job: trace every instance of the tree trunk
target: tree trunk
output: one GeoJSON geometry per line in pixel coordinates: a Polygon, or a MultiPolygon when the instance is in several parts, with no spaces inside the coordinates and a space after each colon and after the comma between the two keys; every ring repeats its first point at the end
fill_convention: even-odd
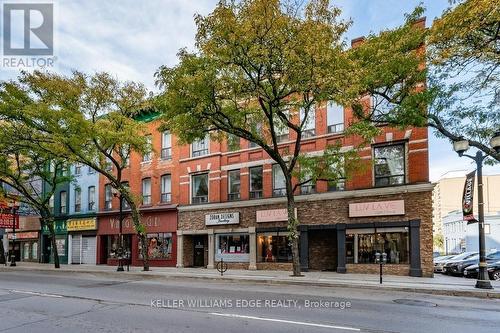
{"type": "Polygon", "coordinates": [[[149,257],[147,249],[147,240],[145,226],[141,224],[140,220],[140,216],[136,204],[131,200],[127,200],[130,206],[131,210],[132,220],[133,222],[139,238],[141,253],[142,251],[143,265],[143,271],[149,271],[149,257]]]}
{"type": "Polygon", "coordinates": [[[299,241],[299,235],[298,228],[299,222],[295,213],[296,206],[295,203],[292,184],[291,179],[291,175],[287,175],[284,171],[286,180],[287,203],[288,223],[288,237],[290,242],[292,246],[292,256],[293,276],[302,276],[301,271],[300,264],[299,241]]]}
{"type": "Polygon", "coordinates": [[[56,241],[55,232],[55,222],[53,219],[49,219],[45,221],[47,222],[46,223],[50,233],[51,241],[51,246],[53,255],[54,265],[55,268],[58,269],[60,268],[59,258],[56,241]]]}
{"type": "Polygon", "coordinates": [[[3,243],[3,239],[4,238],[0,239],[0,264],[3,265],[6,263],[5,252],[4,246],[3,243]]]}

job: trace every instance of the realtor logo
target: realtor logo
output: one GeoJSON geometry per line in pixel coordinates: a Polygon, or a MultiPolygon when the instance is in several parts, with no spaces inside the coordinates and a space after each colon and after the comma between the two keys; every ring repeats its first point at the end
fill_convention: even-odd
{"type": "Polygon", "coordinates": [[[54,30],[53,21],[53,4],[45,3],[3,3],[3,56],[48,56],[53,55],[54,30]]]}

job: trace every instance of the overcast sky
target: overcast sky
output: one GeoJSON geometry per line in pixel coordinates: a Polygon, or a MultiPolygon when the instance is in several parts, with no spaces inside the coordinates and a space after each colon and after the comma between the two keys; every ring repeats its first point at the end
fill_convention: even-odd
{"type": "MultiPolygon", "coordinates": [[[[148,88],[154,89],[153,74],[159,66],[165,64],[171,66],[177,63],[176,53],[181,47],[193,48],[195,31],[195,26],[193,18],[194,14],[208,14],[214,7],[217,1],[211,0],[105,0],[65,0],[56,2],[56,13],[54,23],[56,31],[55,41],[56,71],[66,73],[74,69],[90,73],[96,71],[109,71],[124,80],[142,81],[148,88]]],[[[403,22],[405,13],[410,12],[421,1],[409,0],[338,0],[332,2],[343,9],[343,17],[354,22],[346,37],[347,40],[396,26],[403,22]]],[[[436,138],[430,132],[430,172],[431,180],[436,180],[447,171],[460,170],[472,170],[473,167],[468,159],[459,157],[452,151],[451,144],[445,140],[436,138]]],[[[428,0],[424,1],[427,10],[427,26],[448,6],[448,0],[428,0]]],[[[10,79],[17,75],[16,71],[0,69],[0,79],[10,79]]],[[[486,168],[486,173],[500,173],[500,167],[486,168]]]]}

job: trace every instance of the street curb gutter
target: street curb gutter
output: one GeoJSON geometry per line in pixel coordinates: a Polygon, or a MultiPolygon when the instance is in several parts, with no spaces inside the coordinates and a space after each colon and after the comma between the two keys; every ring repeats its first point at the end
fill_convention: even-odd
{"type": "MultiPolygon", "coordinates": [[[[256,278],[256,279],[226,276],[222,277],[216,276],[199,276],[170,273],[164,274],[157,274],[153,271],[148,273],[103,271],[88,271],[65,269],[60,270],[44,268],[22,267],[16,267],[14,270],[47,272],[56,273],[76,273],[98,275],[118,277],[124,277],[155,280],[168,279],[183,280],[187,279],[194,280],[209,280],[217,282],[246,283],[255,283],[273,285],[309,286],[324,287],[334,287],[351,288],[381,291],[396,291],[447,296],[470,297],[488,299],[500,299],[500,292],[496,292],[473,290],[454,290],[406,287],[391,286],[385,285],[375,285],[339,282],[328,282],[301,280],[294,281],[279,279],[271,279],[267,278],[263,279],[256,278]]],[[[0,267],[0,272],[13,272],[13,268],[0,267]]]]}

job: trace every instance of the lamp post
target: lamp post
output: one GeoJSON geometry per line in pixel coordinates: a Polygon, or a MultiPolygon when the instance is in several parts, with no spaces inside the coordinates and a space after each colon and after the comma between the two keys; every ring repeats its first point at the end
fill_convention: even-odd
{"type": "MultiPolygon", "coordinates": [[[[475,287],[482,289],[493,289],[489,279],[487,268],[485,242],[484,217],[483,186],[482,179],[482,167],[484,159],[486,158],[480,150],[476,152],[475,156],[466,154],[465,153],[469,148],[469,142],[466,140],[458,140],[453,143],[454,150],[457,152],[460,157],[465,156],[475,161],[477,166],[478,192],[478,213],[479,221],[478,219],[479,231],[479,251],[480,257],[478,278],[475,287]]],[[[495,151],[500,152],[500,132],[496,132],[490,142],[491,146],[495,151]]]]}
{"type": "Polygon", "coordinates": [[[123,223],[123,204],[122,195],[117,190],[113,188],[113,196],[119,198],[119,246],[117,251],[118,253],[118,264],[117,271],[122,272],[120,271],[124,271],[124,269],[122,259],[124,254],[123,245],[122,225],[123,223]]]}
{"type": "Polygon", "coordinates": [[[14,200],[15,201],[9,202],[9,207],[11,208],[12,214],[12,230],[13,234],[12,239],[12,250],[10,260],[10,266],[13,267],[17,266],[16,264],[15,257],[15,253],[16,233],[16,212],[19,208],[19,204],[18,202],[14,200]]]}

